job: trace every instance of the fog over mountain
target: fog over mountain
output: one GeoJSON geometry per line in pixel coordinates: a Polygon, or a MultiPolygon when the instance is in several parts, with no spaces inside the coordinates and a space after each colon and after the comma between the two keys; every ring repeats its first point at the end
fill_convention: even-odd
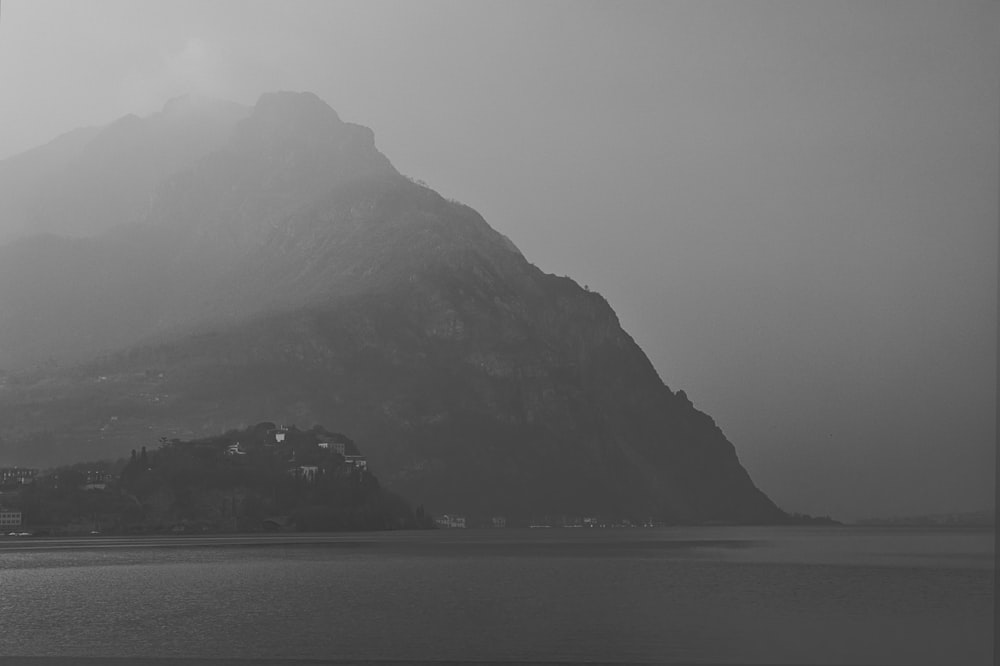
{"type": "MultiPolygon", "coordinates": [[[[99,354],[164,346],[197,364],[201,348],[261,312],[303,312],[317,302],[340,303],[383,288],[375,277],[419,273],[391,243],[382,258],[355,248],[382,245],[363,210],[341,202],[368,200],[402,242],[460,273],[471,251],[490,258],[491,272],[525,286],[519,264],[472,235],[435,246],[437,234],[400,235],[393,205],[450,221],[472,213],[448,199],[466,203],[540,271],[565,276],[601,295],[673,395],[680,389],[726,433],[753,480],[783,509],[848,518],[973,512],[993,504],[996,455],[997,192],[1000,115],[996,3],[612,3],[314,2],[109,0],[95,3],[8,0],[0,21],[0,369],[38,372],[30,386],[71,391],[64,371],[99,354]],[[303,116],[295,124],[325,125],[327,144],[268,156],[270,139],[239,134],[265,91],[312,91],[339,115],[374,130],[376,151],[360,126],[303,116]],[[355,149],[384,189],[360,190],[321,157],[355,149]],[[424,190],[392,173],[420,178],[444,199],[422,198],[424,190]],[[340,183],[321,193],[307,173],[340,183]],[[352,240],[336,245],[325,232],[333,227],[352,240]],[[62,358],[56,371],[34,363],[62,358]]],[[[32,437],[54,450],[91,435],[72,426],[68,406],[41,429],[25,403],[3,434],[3,450],[21,452],[32,437]]],[[[323,318],[295,321],[304,338],[285,342],[291,350],[334,334],[323,318]]],[[[281,327],[245,328],[246,349],[266,348],[281,327]]],[[[83,396],[113,391],[109,380],[75,385],[83,396]]],[[[412,288],[424,294],[448,292],[418,279],[412,288]]],[[[121,386],[121,394],[160,395],[156,389],[121,386]]],[[[0,463],[28,462],[4,452],[0,463]]],[[[271,139],[295,140],[275,127],[271,139]]],[[[362,326],[346,338],[367,340],[362,326]]]]}
{"type": "Polygon", "coordinates": [[[161,179],[218,148],[247,109],[237,104],[187,95],[170,100],[159,113],[141,119],[134,115],[125,116],[105,127],[80,129],[72,131],[45,145],[0,162],[0,189],[4,194],[0,209],[0,237],[7,238],[42,233],[84,236],[96,234],[115,224],[139,219],[148,212],[153,191],[161,179]]]}
{"type": "MultiPolygon", "coordinates": [[[[678,521],[774,522],[784,516],[753,484],[721,431],[681,393],[666,387],[604,299],[566,278],[543,273],[474,211],[400,175],[376,148],[371,130],[341,121],[334,110],[310,92],[264,94],[249,114],[231,113],[231,127],[218,124],[217,102],[196,102],[210,113],[185,118],[182,130],[161,122],[173,109],[197,103],[175,99],[154,117],[118,121],[94,137],[54,183],[71,181],[74,167],[100,183],[104,170],[148,173],[169,163],[148,146],[172,144],[166,136],[198,136],[208,126],[230,138],[206,154],[196,154],[156,183],[117,181],[118,188],[148,189],[145,211],[104,217],[121,221],[102,233],[85,218],[75,230],[90,237],[31,236],[2,247],[0,287],[0,352],[11,373],[0,396],[4,454],[36,464],[118,454],[152,435],[206,434],[261,418],[296,424],[332,423],[358,440],[389,487],[435,509],[482,516],[598,515],[678,521]],[[111,154],[92,149],[113,134],[111,154]],[[123,122],[132,125],[125,140],[118,131],[123,122]]],[[[53,223],[71,229],[74,217],[70,209],[53,223]]],[[[122,192],[120,201],[139,200],[139,194],[122,192]]]]}

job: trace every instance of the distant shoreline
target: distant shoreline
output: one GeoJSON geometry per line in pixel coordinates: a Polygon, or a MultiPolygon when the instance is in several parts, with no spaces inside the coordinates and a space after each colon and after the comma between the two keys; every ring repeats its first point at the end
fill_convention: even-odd
{"type": "MultiPolygon", "coordinates": [[[[368,545],[403,544],[440,538],[445,541],[468,537],[520,533],[531,541],[544,542],[563,532],[574,540],[591,531],[554,528],[550,530],[534,530],[527,528],[485,529],[461,530],[401,530],[312,533],[245,533],[241,534],[86,536],[52,536],[0,537],[0,552],[114,549],[291,546],[328,546],[350,548],[368,545]]],[[[808,525],[772,525],[756,526],[763,529],[801,528],[818,527],[839,529],[849,532],[843,536],[849,539],[853,530],[925,531],[929,530],[946,533],[965,531],[986,532],[995,529],[990,525],[898,525],[847,524],[838,526],[808,525]]],[[[696,530],[743,529],[755,526],[732,526],[704,525],[630,530],[593,530],[603,532],[648,534],[653,531],[696,530]]],[[[716,541],[718,536],[713,536],[706,541],[716,541]]]]}
{"type": "Polygon", "coordinates": [[[0,551],[82,549],[119,548],[198,547],[312,545],[330,545],[353,546],[375,541],[372,532],[343,532],[339,533],[307,533],[206,535],[95,536],[37,537],[0,537],[0,551]]]}

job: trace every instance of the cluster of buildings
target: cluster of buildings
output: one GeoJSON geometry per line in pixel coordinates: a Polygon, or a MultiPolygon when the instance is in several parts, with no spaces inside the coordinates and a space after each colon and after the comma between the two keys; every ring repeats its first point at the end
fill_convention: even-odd
{"type": "MultiPolygon", "coordinates": [[[[320,467],[317,465],[301,465],[289,469],[287,474],[311,482],[315,481],[320,472],[320,467]]],[[[354,470],[367,470],[367,460],[363,455],[343,455],[345,460],[344,465],[354,470]]]]}
{"type": "Polygon", "coordinates": [[[20,510],[9,508],[0,507],[0,533],[6,532],[9,528],[20,527],[22,524],[22,514],[20,510]]]}
{"type": "Polygon", "coordinates": [[[345,444],[342,442],[318,442],[318,448],[326,450],[330,450],[343,456],[345,455],[345,444]]]}
{"type": "MultiPolygon", "coordinates": [[[[548,528],[649,528],[663,526],[663,523],[656,523],[652,519],[637,522],[623,519],[611,520],[587,516],[547,515],[532,517],[527,523],[522,519],[514,519],[513,527],[548,528]]],[[[453,514],[446,514],[435,517],[434,521],[437,528],[491,528],[498,529],[507,528],[509,524],[506,516],[496,515],[488,519],[481,517],[473,517],[471,521],[464,516],[453,514]]]]}
{"type": "Polygon", "coordinates": [[[466,528],[466,521],[464,516],[453,515],[445,514],[446,515],[439,516],[435,518],[435,524],[440,528],[458,528],[462,529],[466,528]]]}
{"type": "MultiPolygon", "coordinates": [[[[369,469],[367,458],[360,454],[345,437],[317,429],[310,431],[300,431],[293,427],[272,424],[262,424],[242,443],[238,441],[225,446],[222,452],[225,457],[239,458],[252,454],[262,446],[272,449],[277,448],[287,457],[289,475],[313,482],[325,471],[344,475],[369,469]],[[340,462],[332,454],[340,456],[344,461],[340,462]]],[[[0,467],[0,534],[20,531],[26,521],[21,506],[21,491],[39,477],[39,469],[19,467],[0,467]]],[[[52,474],[46,483],[54,486],[69,484],[82,490],[104,491],[115,483],[115,476],[106,470],[83,468],[79,466],[52,474]]],[[[161,444],[168,443],[166,437],[160,437],[161,444]]],[[[172,443],[181,442],[175,439],[172,443]]]]}
{"type": "MultiPolygon", "coordinates": [[[[452,529],[456,528],[461,529],[465,529],[467,525],[466,517],[459,515],[445,514],[435,518],[435,523],[438,528],[452,529]]],[[[505,516],[493,516],[490,520],[489,527],[496,528],[505,528],[507,525],[507,520],[505,516]]]]}
{"type": "MultiPolygon", "coordinates": [[[[20,504],[20,491],[26,486],[35,482],[39,474],[39,469],[18,467],[2,467],[0,471],[0,534],[24,526],[24,516],[22,510],[16,507],[20,504]]],[[[76,470],[60,479],[61,473],[52,475],[53,483],[57,484],[72,476],[74,485],[83,490],[105,490],[109,484],[114,482],[114,475],[105,470],[98,469],[76,470]]]]}
{"type": "MultiPolygon", "coordinates": [[[[323,440],[314,444],[321,451],[340,455],[344,460],[344,465],[354,470],[367,471],[367,458],[362,455],[347,453],[345,441],[323,440]]],[[[294,448],[296,440],[295,433],[291,433],[289,428],[285,426],[277,426],[266,431],[264,437],[264,447],[271,447],[291,444],[294,448]]],[[[320,472],[320,466],[311,464],[293,466],[286,471],[289,475],[311,482],[315,481],[320,472]]],[[[230,457],[246,456],[249,452],[246,446],[240,442],[236,442],[227,446],[224,453],[230,457]]],[[[289,461],[295,463],[295,449],[293,448],[289,461]]]]}
{"type": "Polygon", "coordinates": [[[14,528],[20,528],[23,523],[22,512],[18,509],[2,505],[2,495],[9,493],[12,488],[15,495],[18,488],[33,482],[38,473],[37,469],[17,467],[5,467],[0,469],[0,491],[7,491],[0,494],[0,533],[4,533],[14,528]]]}
{"type": "Polygon", "coordinates": [[[38,473],[38,469],[15,467],[5,467],[0,469],[0,487],[16,485],[25,485],[33,482],[38,473]]]}
{"type": "Polygon", "coordinates": [[[105,490],[108,484],[112,483],[114,479],[114,475],[108,472],[101,470],[87,470],[85,473],[85,482],[82,488],[86,490],[105,490]]]}

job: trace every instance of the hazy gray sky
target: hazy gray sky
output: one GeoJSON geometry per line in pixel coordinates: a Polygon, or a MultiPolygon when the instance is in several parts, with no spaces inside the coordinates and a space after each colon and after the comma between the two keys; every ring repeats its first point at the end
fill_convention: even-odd
{"type": "Polygon", "coordinates": [[[672,389],[681,388],[725,430],[757,484],[785,509],[842,516],[982,509],[993,504],[996,398],[998,202],[1000,150],[1000,2],[976,2],[708,2],[332,2],[3,0],[0,16],[0,158],[24,150],[78,126],[104,124],[126,113],[149,114],[174,95],[195,91],[250,104],[265,90],[313,90],[344,118],[373,128],[378,146],[400,170],[477,209],[545,271],[568,275],[604,294],[672,389]]]}

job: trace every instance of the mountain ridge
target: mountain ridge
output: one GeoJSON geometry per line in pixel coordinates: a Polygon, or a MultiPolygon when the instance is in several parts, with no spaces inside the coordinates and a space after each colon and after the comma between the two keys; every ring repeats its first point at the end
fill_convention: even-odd
{"type": "Polygon", "coordinates": [[[226,140],[229,132],[247,111],[246,107],[223,100],[185,97],[168,101],[161,111],[142,118],[130,113],[104,126],[71,131],[43,146],[0,161],[0,200],[4,202],[0,239],[9,239],[42,232],[81,237],[98,235],[119,224],[134,221],[145,212],[152,189],[164,178],[188,163],[210,153],[226,140]],[[26,157],[44,158],[26,174],[23,164],[26,157]]]}

